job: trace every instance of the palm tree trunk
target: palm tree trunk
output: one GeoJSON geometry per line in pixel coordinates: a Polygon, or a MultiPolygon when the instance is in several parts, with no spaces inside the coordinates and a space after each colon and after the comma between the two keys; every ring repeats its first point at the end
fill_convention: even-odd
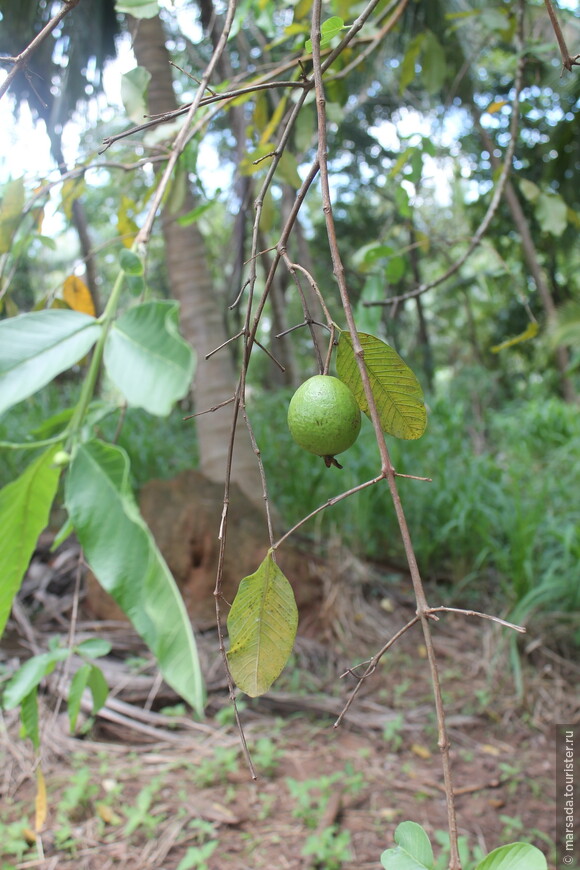
{"type": "MultiPolygon", "coordinates": [[[[194,208],[194,199],[188,187],[179,211],[164,210],[161,223],[165,246],[166,260],[172,295],[180,302],[182,334],[197,353],[197,366],[194,384],[194,398],[197,411],[202,412],[226,402],[234,395],[236,379],[232,358],[227,347],[206,360],[206,355],[227,340],[223,313],[218,303],[207,264],[205,245],[196,223],[182,228],[176,220],[194,208]]],[[[138,64],[151,72],[148,100],[150,114],[162,113],[177,107],[162,22],[157,17],[132,22],[133,46],[138,64]]],[[[196,417],[201,470],[210,480],[221,482],[225,479],[227,454],[231,436],[232,406],[228,405],[213,412],[196,417]]],[[[263,506],[262,492],[258,466],[245,429],[240,428],[233,459],[232,478],[250,499],[263,506]]]]}

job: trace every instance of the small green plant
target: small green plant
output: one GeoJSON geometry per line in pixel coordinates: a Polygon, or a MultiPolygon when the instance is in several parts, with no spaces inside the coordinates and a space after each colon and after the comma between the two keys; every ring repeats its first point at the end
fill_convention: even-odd
{"type": "Polygon", "coordinates": [[[306,857],[312,856],[315,862],[315,866],[321,870],[339,870],[343,863],[352,859],[352,853],[350,848],[351,840],[350,832],[346,830],[339,830],[338,825],[331,825],[308,837],[302,851],[302,855],[306,857]]]}
{"type": "MultiPolygon", "coordinates": [[[[396,846],[383,852],[381,856],[381,863],[385,870],[441,870],[449,865],[449,837],[445,839],[439,861],[435,861],[431,842],[425,830],[415,822],[407,821],[398,825],[394,837],[396,846]]],[[[464,866],[464,870],[537,870],[548,870],[546,858],[535,846],[522,842],[516,842],[499,847],[480,859],[475,858],[471,861],[467,855],[468,864],[464,866]]],[[[462,842],[464,849],[467,843],[462,842]]]]}
{"type": "Polygon", "coordinates": [[[284,752],[268,737],[259,737],[252,746],[250,751],[255,765],[261,774],[265,776],[271,777],[276,770],[284,752]]]}
{"type": "Polygon", "coordinates": [[[204,870],[208,870],[209,866],[207,861],[211,856],[219,845],[217,840],[211,840],[199,846],[193,846],[188,848],[186,853],[177,866],[177,870],[204,870]]]}
{"type": "Polygon", "coordinates": [[[160,777],[155,777],[138,793],[134,806],[126,807],[124,811],[127,817],[127,821],[123,829],[123,836],[128,837],[138,829],[142,829],[149,836],[153,835],[159,823],[160,815],[154,815],[151,811],[154,797],[161,787],[162,782],[160,777]]]}
{"type": "Polygon", "coordinates": [[[394,718],[386,723],[383,729],[383,739],[389,744],[389,748],[394,752],[401,748],[403,741],[404,715],[399,713],[394,716],[394,718]]]}
{"type": "Polygon", "coordinates": [[[285,779],[290,793],[297,803],[292,812],[294,817],[303,821],[308,827],[315,828],[319,822],[326,807],[336,784],[340,782],[343,791],[350,794],[358,794],[364,785],[364,774],[355,772],[350,764],[347,764],[342,772],[336,772],[332,774],[302,781],[291,778],[285,779]]]}
{"type": "Polygon", "coordinates": [[[95,638],[88,639],[76,645],[71,649],[61,644],[57,635],[49,638],[48,651],[31,657],[15,672],[5,686],[2,697],[2,708],[11,709],[20,706],[23,736],[28,736],[37,750],[40,745],[37,696],[38,688],[43,679],[52,673],[58,663],[70,657],[73,653],[81,657],[83,663],[74,674],[70,686],[67,705],[71,732],[75,730],[84,691],[88,688],[92,694],[93,704],[92,711],[94,715],[105,703],[108,692],[108,686],[101,670],[91,660],[107,655],[111,648],[110,642],[103,639],[95,638]]]}
{"type": "Polygon", "coordinates": [[[225,782],[229,774],[238,770],[239,764],[239,749],[236,745],[232,747],[217,747],[214,752],[212,757],[203,760],[194,770],[194,779],[197,786],[202,788],[225,782]]]}
{"type": "MultiPolygon", "coordinates": [[[[228,703],[215,713],[215,720],[220,727],[226,728],[235,724],[235,710],[232,704],[228,703]]],[[[237,701],[237,709],[240,714],[247,708],[247,704],[241,699],[237,701]]]]}
{"type": "MultiPolygon", "coordinates": [[[[31,844],[28,838],[25,824],[21,821],[4,824],[0,822],[0,841],[3,852],[3,857],[14,857],[17,861],[21,861],[29,852],[31,848],[31,844]]],[[[12,870],[12,865],[2,865],[2,870],[12,870]]],[[[26,815],[26,809],[22,808],[22,815],[26,815]]]]}

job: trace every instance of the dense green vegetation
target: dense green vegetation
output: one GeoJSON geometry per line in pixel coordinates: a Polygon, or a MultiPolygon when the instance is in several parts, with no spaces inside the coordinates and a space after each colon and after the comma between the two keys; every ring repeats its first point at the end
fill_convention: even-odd
{"type": "MultiPolygon", "coordinates": [[[[426,435],[417,442],[390,441],[392,459],[398,472],[431,478],[432,482],[400,481],[418,560],[426,580],[444,586],[446,596],[466,606],[482,606],[492,601],[507,615],[544,627],[549,622],[552,636],[561,641],[580,643],[580,635],[572,628],[580,605],[580,585],[574,581],[580,560],[580,507],[577,496],[580,486],[580,417],[576,407],[532,389],[529,397],[504,401],[497,410],[482,405],[481,397],[494,391],[493,379],[484,371],[473,368],[462,381],[441,386],[435,395],[428,396],[429,423],[426,435]],[[477,382],[478,392],[466,386],[477,382]]],[[[360,438],[344,457],[344,470],[326,469],[324,462],[301,450],[291,439],[285,420],[291,389],[273,392],[255,391],[248,408],[267,473],[270,497],[289,527],[322,503],[376,474],[377,452],[370,423],[364,420],[360,438]]],[[[313,519],[303,530],[322,551],[335,533],[360,557],[391,567],[403,564],[404,556],[388,494],[376,487],[353,496],[313,519]]],[[[137,490],[149,479],[169,477],[196,464],[195,427],[176,410],[168,419],[155,418],[138,409],[128,409],[116,440],[130,455],[133,487],[137,490]]],[[[72,402],[76,385],[69,383],[45,390],[40,396],[24,401],[0,422],[0,440],[15,440],[22,431],[36,432],[62,405],[64,398],[72,402]]],[[[23,470],[30,458],[23,451],[2,451],[0,480],[5,482],[23,470]]],[[[112,439],[120,425],[118,410],[98,422],[97,431],[112,439]]]]}

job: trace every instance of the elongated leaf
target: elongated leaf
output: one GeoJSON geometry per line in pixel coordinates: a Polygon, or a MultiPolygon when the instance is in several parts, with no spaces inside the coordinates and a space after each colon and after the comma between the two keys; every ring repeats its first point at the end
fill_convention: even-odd
{"type": "Polygon", "coordinates": [[[156,657],[164,679],[201,715],[203,711],[203,684],[192,627],[181,596],[173,578],[138,510],[129,483],[129,459],[121,448],[93,440],[79,448],[70,467],[65,490],[66,505],[88,562],[102,586],[110,593],[129,618],[156,657]]]}
{"type": "Polygon", "coordinates": [[[104,362],[109,376],[131,404],[143,408],[155,415],[164,416],[169,413],[174,403],[185,395],[190,387],[194,368],[193,350],[178,333],[178,303],[167,301],[155,301],[139,305],[129,310],[116,321],[105,343],[104,362]]]}
{"type": "Polygon", "coordinates": [[[92,665],[87,683],[92,695],[93,701],[93,714],[97,713],[105,703],[108,695],[108,685],[101,669],[97,665],[92,665]]]}
{"type": "Polygon", "coordinates": [[[151,77],[151,73],[143,67],[138,66],[122,75],[121,80],[121,98],[128,117],[135,124],[141,124],[147,112],[147,93],[148,87],[151,77]]]}
{"type": "MultiPolygon", "coordinates": [[[[417,379],[413,372],[396,352],[387,344],[374,336],[364,333],[358,333],[364,353],[364,360],[381,423],[384,432],[402,439],[411,440],[421,437],[425,430],[427,423],[426,411],[421,388],[417,379]]],[[[342,331],[339,341],[336,364],[339,377],[353,392],[362,411],[368,415],[369,411],[360,374],[352,346],[352,341],[349,333],[342,331]]]]}
{"type": "Polygon", "coordinates": [[[102,638],[88,638],[87,640],[83,641],[74,648],[80,655],[87,656],[91,658],[96,658],[108,655],[112,648],[111,642],[102,638]]]}
{"type": "Polygon", "coordinates": [[[381,856],[381,862],[385,870],[431,870],[434,861],[432,848],[428,836],[422,827],[415,822],[407,821],[398,825],[394,837],[397,847],[386,850],[381,856]]]}
{"type": "Polygon", "coordinates": [[[520,334],[519,335],[506,340],[497,345],[491,347],[492,353],[497,353],[503,350],[536,337],[539,331],[539,327],[537,322],[531,321],[528,325],[525,331],[520,334]]]}
{"type": "Polygon", "coordinates": [[[292,587],[273,559],[271,550],[256,572],[242,580],[228,616],[227,627],[230,640],[228,660],[233,679],[241,690],[253,698],[265,693],[284,668],[292,651],[298,624],[298,613],[292,587]]]}
{"type": "Polygon", "coordinates": [[[21,711],[22,735],[30,738],[35,749],[38,749],[40,744],[39,723],[39,718],[37,696],[37,688],[35,687],[26,697],[22,699],[21,711]]]}
{"type": "Polygon", "coordinates": [[[52,466],[52,459],[61,446],[56,444],[33,461],[20,477],[0,490],[0,636],[3,631],[11,609],[13,600],[19,589],[39,536],[48,523],[52,503],[56,494],[60,472],[58,468],[52,466]]]}
{"type": "Polygon", "coordinates": [[[93,317],[77,311],[65,310],[48,310],[24,314],[0,322],[0,413],[38,391],[60,373],[72,366],[87,353],[99,337],[101,326],[93,317]]]}
{"type": "Polygon", "coordinates": [[[2,198],[0,205],[0,254],[6,253],[10,250],[13,238],[22,218],[24,207],[25,194],[23,178],[18,178],[8,182],[4,188],[2,198]]]}
{"type": "Polygon", "coordinates": [[[52,672],[57,662],[66,659],[69,653],[66,648],[60,647],[48,652],[36,655],[29,659],[12,675],[5,688],[2,701],[4,709],[12,709],[21,704],[30,693],[37,688],[43,678],[52,672]]]}
{"type": "Polygon", "coordinates": [[[534,846],[521,842],[517,842],[500,847],[492,851],[477,865],[476,870],[547,870],[548,866],[545,856],[534,846]]]}
{"type": "Polygon", "coordinates": [[[42,769],[39,765],[36,772],[37,778],[37,789],[35,799],[35,830],[37,833],[41,831],[45,823],[48,812],[47,794],[46,783],[42,769]]]}
{"type": "Polygon", "coordinates": [[[91,665],[87,663],[81,666],[75,673],[71,681],[68,696],[68,712],[70,728],[71,733],[74,733],[80,709],[83,694],[87,686],[87,683],[91,669],[91,665]]]}

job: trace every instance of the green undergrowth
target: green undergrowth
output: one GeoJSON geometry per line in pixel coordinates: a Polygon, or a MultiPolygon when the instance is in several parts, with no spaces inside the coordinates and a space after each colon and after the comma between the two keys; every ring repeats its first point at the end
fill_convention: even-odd
{"type": "MultiPolygon", "coordinates": [[[[448,585],[452,594],[471,606],[494,598],[501,602],[503,610],[523,620],[536,613],[572,613],[580,610],[580,583],[574,581],[580,560],[580,464],[575,459],[580,453],[580,418],[577,409],[555,398],[511,403],[496,411],[487,408],[481,416],[474,415],[471,402],[448,393],[428,401],[429,423],[425,435],[418,441],[387,440],[394,467],[401,473],[431,478],[431,482],[399,478],[399,488],[419,563],[425,579],[448,585]]],[[[357,443],[340,457],[344,469],[326,468],[324,462],[298,449],[287,434],[285,419],[286,403],[277,395],[260,399],[261,416],[256,411],[252,416],[269,480],[272,498],[288,524],[293,524],[328,499],[375,476],[380,467],[373,429],[366,419],[357,443]]],[[[365,489],[313,518],[304,529],[322,546],[335,534],[361,557],[388,563],[405,561],[388,487],[381,485],[365,489]]],[[[580,632],[573,640],[580,644],[580,632]]]]}
{"type": "MultiPolygon", "coordinates": [[[[137,489],[149,480],[156,478],[168,478],[188,468],[197,466],[198,456],[194,420],[184,421],[183,417],[189,412],[176,407],[168,417],[154,417],[140,408],[127,408],[121,428],[119,424],[121,411],[117,410],[99,420],[93,434],[106,440],[113,440],[127,451],[131,460],[132,485],[137,489]]],[[[34,432],[48,420],[66,408],[72,408],[77,400],[79,388],[72,382],[65,382],[57,385],[52,384],[46,389],[22,402],[0,418],[0,441],[12,442],[47,436],[34,432]]],[[[32,451],[14,450],[0,447],[0,487],[4,485],[22,472],[31,459],[32,451]]]]}
{"type": "MultiPolygon", "coordinates": [[[[576,408],[556,398],[511,401],[495,411],[486,403],[485,389],[475,398],[462,389],[448,387],[435,398],[428,399],[429,424],[424,436],[416,441],[387,440],[392,460],[399,473],[432,478],[432,483],[400,478],[399,487],[417,556],[425,580],[446,585],[447,598],[472,607],[496,599],[503,613],[519,620],[557,615],[566,638],[580,644],[580,633],[567,628],[565,614],[572,620],[580,608],[578,565],[580,561],[580,465],[580,417],[576,408]]],[[[326,468],[323,459],[303,451],[292,440],[285,420],[291,391],[255,394],[247,405],[266,470],[270,497],[289,527],[330,498],[375,476],[380,467],[372,426],[365,417],[359,441],[340,457],[344,469],[326,468]]],[[[318,514],[301,529],[320,550],[336,535],[357,555],[383,564],[404,563],[404,555],[387,485],[375,485],[318,514]]],[[[184,411],[177,407],[167,418],[155,418],[138,409],[128,411],[117,442],[129,452],[133,485],[136,489],[151,478],[171,476],[198,463],[194,422],[183,422],[184,411]]],[[[52,386],[15,407],[0,420],[0,441],[15,441],[75,400],[76,386],[67,382],[52,386]]],[[[12,479],[30,462],[31,452],[0,449],[0,486],[12,479]]],[[[97,422],[97,435],[113,439],[119,423],[119,411],[97,422]]]]}

